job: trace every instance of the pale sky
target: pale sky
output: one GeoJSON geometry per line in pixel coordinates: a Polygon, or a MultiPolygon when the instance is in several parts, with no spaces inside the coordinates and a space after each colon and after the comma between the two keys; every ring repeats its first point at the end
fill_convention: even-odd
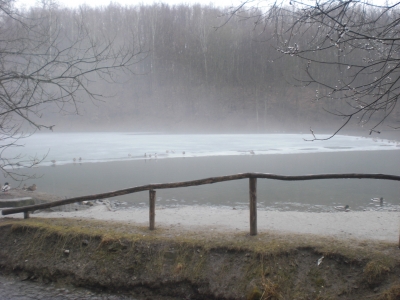
{"type": "MultiPolygon", "coordinates": [[[[168,3],[169,5],[184,4],[192,5],[198,3],[203,5],[207,5],[212,4],[218,7],[223,7],[238,6],[246,0],[161,0],[163,1],[157,0],[44,0],[47,1],[53,1],[59,3],[61,6],[74,8],[84,4],[91,6],[108,6],[110,2],[119,3],[124,6],[128,4],[128,6],[141,4],[150,5],[157,3],[168,3]]],[[[42,1],[39,0],[16,0],[17,6],[21,6],[22,5],[27,7],[38,4],[42,1]]],[[[374,3],[378,5],[383,5],[387,2],[390,3],[394,3],[398,0],[369,0],[370,3],[374,3]]],[[[261,1],[257,0],[251,0],[247,1],[254,5],[261,1]]],[[[315,3],[315,0],[311,0],[311,2],[315,3]]],[[[287,0],[288,4],[291,0],[287,0]]]]}
{"type": "MultiPolygon", "coordinates": [[[[102,0],[53,0],[65,7],[78,7],[83,4],[86,4],[90,6],[107,6],[110,2],[119,3],[124,6],[126,5],[130,6],[131,5],[143,4],[150,5],[154,3],[167,3],[173,5],[184,3],[185,4],[192,5],[197,3],[207,5],[211,3],[215,6],[225,7],[235,5],[239,5],[243,0],[216,0],[212,1],[208,0],[167,0],[163,1],[155,0],[102,0]]],[[[16,0],[18,6],[22,5],[31,6],[36,4],[41,2],[37,0],[16,0]]]]}

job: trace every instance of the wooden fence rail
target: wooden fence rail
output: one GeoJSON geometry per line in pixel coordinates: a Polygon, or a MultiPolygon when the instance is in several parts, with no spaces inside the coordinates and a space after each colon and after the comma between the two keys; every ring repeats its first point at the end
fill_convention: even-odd
{"type": "MultiPolygon", "coordinates": [[[[28,218],[30,212],[40,209],[44,209],[84,201],[101,199],[114,197],[149,190],[149,230],[155,230],[155,209],[156,189],[163,189],[196,186],[249,178],[250,226],[250,235],[257,235],[257,178],[290,181],[318,180],[323,179],[375,179],[400,181],[400,176],[383,174],[359,174],[355,173],[339,174],[327,174],[305,175],[289,176],[265,173],[241,173],[239,174],[216,177],[212,177],[203,179],[188,181],[171,183],[155,184],[150,184],[99,194],[77,197],[40,204],[2,210],[2,215],[6,215],[24,212],[24,218],[28,218]]],[[[399,247],[400,245],[400,236],[399,238],[399,247]]]]}

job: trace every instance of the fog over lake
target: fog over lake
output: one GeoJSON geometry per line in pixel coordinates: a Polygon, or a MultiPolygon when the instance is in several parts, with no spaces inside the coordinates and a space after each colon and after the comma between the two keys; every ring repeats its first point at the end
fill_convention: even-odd
{"type": "MultiPolygon", "coordinates": [[[[26,158],[47,155],[38,167],[32,169],[20,168],[20,172],[42,175],[40,179],[28,180],[27,184],[36,183],[39,191],[51,193],[65,197],[79,196],[105,192],[152,183],[161,183],[183,181],[248,172],[259,172],[286,175],[294,175],[328,173],[380,173],[400,175],[398,165],[400,150],[397,143],[387,140],[349,136],[339,136],[327,141],[304,142],[311,135],[289,134],[263,134],[169,135],[138,133],[54,133],[50,134],[37,134],[24,140],[25,147],[16,149],[26,158]]],[[[399,204],[399,183],[379,180],[322,180],[298,182],[287,182],[258,179],[258,204],[260,209],[315,211],[331,211],[335,205],[349,205],[354,210],[385,209],[389,210],[396,209],[399,204]],[[382,209],[369,200],[375,197],[385,197],[385,205],[382,209]]],[[[225,206],[239,208],[248,208],[248,180],[235,181],[195,187],[163,190],[157,190],[157,206],[198,205],[225,206]]],[[[127,204],[120,205],[121,209],[148,206],[148,192],[142,192],[113,199],[127,204]]],[[[17,153],[4,153],[10,156],[17,153]]],[[[12,181],[13,187],[18,184],[12,181]]]]}

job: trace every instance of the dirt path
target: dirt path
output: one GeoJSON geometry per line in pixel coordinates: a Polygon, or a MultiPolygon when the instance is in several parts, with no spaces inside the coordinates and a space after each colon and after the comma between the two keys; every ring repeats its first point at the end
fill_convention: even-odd
{"type": "MultiPolygon", "coordinates": [[[[338,238],[352,238],[364,240],[375,240],[398,243],[399,239],[400,227],[400,211],[374,211],[324,212],[266,211],[258,210],[258,232],[271,231],[281,233],[313,234],[338,238]]],[[[249,211],[245,209],[232,209],[224,207],[189,206],[179,206],[174,208],[156,208],[156,227],[171,228],[184,231],[249,231],[249,211]]],[[[113,210],[105,202],[96,204],[87,210],[88,206],[72,204],[68,206],[68,212],[63,211],[41,212],[32,214],[31,217],[56,218],[69,218],[120,221],[143,226],[149,226],[149,212],[147,207],[113,210]]],[[[21,197],[30,197],[42,201],[60,200],[60,197],[36,191],[32,192],[19,189],[14,189],[7,193],[0,193],[0,199],[9,199],[21,197]]],[[[23,213],[6,216],[0,216],[0,218],[23,218],[23,213]]]]}
{"type": "MultiPolygon", "coordinates": [[[[400,212],[382,212],[378,211],[358,212],[319,213],[299,212],[258,211],[258,232],[272,231],[280,233],[289,233],[312,234],[342,238],[349,238],[377,240],[398,243],[400,212]]],[[[249,231],[249,210],[235,210],[224,208],[193,206],[182,207],[161,209],[156,209],[156,227],[172,228],[176,230],[211,231],[249,231]]],[[[32,217],[89,219],[119,221],[140,225],[148,226],[149,215],[148,208],[111,211],[104,205],[97,205],[87,210],[68,212],[42,212],[32,215],[32,217]]],[[[6,217],[22,218],[22,213],[6,217]]]]}

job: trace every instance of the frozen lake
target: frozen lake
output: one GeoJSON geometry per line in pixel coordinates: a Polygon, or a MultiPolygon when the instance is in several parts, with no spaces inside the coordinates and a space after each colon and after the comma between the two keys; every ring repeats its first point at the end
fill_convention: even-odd
{"type": "MultiPolygon", "coordinates": [[[[36,183],[40,191],[52,193],[62,196],[69,197],[100,193],[144,184],[182,181],[247,172],[257,172],[293,175],[327,173],[382,173],[400,175],[398,164],[400,156],[400,148],[396,142],[386,140],[347,136],[338,136],[331,140],[307,142],[302,139],[311,137],[296,134],[232,135],[167,135],[124,133],[54,133],[50,134],[37,134],[23,141],[26,147],[16,149],[27,158],[47,155],[38,167],[32,169],[20,168],[20,172],[43,175],[40,179],[30,180],[26,184],[36,183]]],[[[258,180],[258,201],[260,209],[314,211],[331,211],[334,205],[350,205],[353,210],[363,210],[380,209],[369,199],[384,196],[386,204],[383,209],[398,209],[400,194],[400,186],[398,182],[375,180],[325,180],[302,182],[286,182],[267,180],[258,180]]],[[[189,205],[212,205],[245,208],[248,202],[248,180],[241,180],[204,186],[157,191],[157,205],[162,206],[189,205]]],[[[120,206],[122,209],[130,207],[144,207],[148,205],[148,192],[142,192],[114,199],[127,203],[120,206]]],[[[7,153],[11,156],[18,153],[7,153]]]]}
{"type": "Polygon", "coordinates": [[[81,157],[83,162],[88,163],[134,160],[175,158],[184,157],[204,157],[250,155],[252,150],[255,155],[284,154],[323,153],[358,151],[399,150],[400,145],[393,141],[388,140],[339,135],[330,140],[309,142],[303,139],[310,139],[312,135],[286,134],[229,134],[207,135],[168,135],[132,133],[115,133],[60,133],[36,134],[19,142],[25,146],[4,152],[2,156],[9,157],[20,154],[28,159],[36,156],[40,159],[46,156],[40,166],[48,166],[54,164],[50,161],[55,160],[57,165],[73,164],[75,157],[77,163],[81,157]]]}

